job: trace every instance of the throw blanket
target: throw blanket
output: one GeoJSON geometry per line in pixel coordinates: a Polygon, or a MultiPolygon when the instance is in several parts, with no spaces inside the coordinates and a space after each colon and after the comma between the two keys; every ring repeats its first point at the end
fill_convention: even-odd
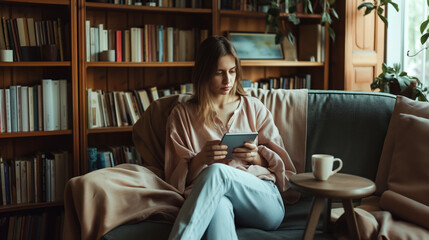
{"type": "MultiPolygon", "coordinates": [[[[190,95],[175,95],[153,102],[133,128],[133,141],[144,160],[144,166],[124,164],[111,168],[106,168],[73,178],[68,181],[65,191],[65,219],[63,236],[65,240],[72,239],[99,239],[106,233],[123,224],[139,222],[149,218],[161,219],[173,222],[184,200],[182,193],[164,181],[164,149],[166,133],[165,128],[167,117],[174,106],[178,103],[189,99],[190,95]]],[[[250,95],[260,98],[272,113],[276,124],[283,138],[286,149],[294,163],[298,172],[303,172],[304,168],[305,158],[307,99],[307,90],[277,90],[269,91],[258,89],[260,90],[252,90],[250,95]]],[[[297,194],[288,190],[287,199],[296,199],[297,194]]]]}
{"type": "MultiPolygon", "coordinates": [[[[379,240],[390,239],[427,239],[429,236],[429,224],[427,220],[429,219],[429,207],[392,191],[388,190],[383,193],[381,197],[373,196],[363,199],[361,205],[355,208],[356,216],[358,223],[360,235],[362,239],[375,239],[379,240]]],[[[344,210],[342,208],[332,209],[331,220],[335,222],[335,228],[334,232],[345,234],[342,230],[346,229],[346,220],[343,214],[344,210]]]]}

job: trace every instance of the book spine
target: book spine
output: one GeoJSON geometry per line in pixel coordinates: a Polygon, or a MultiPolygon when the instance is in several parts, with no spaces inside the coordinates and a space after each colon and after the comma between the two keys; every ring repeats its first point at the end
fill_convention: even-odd
{"type": "Polygon", "coordinates": [[[122,62],[123,57],[122,38],[122,32],[121,30],[117,30],[116,33],[116,62],[122,62]]]}
{"type": "Polygon", "coordinates": [[[11,100],[10,93],[10,89],[5,89],[5,108],[6,126],[6,132],[10,133],[12,132],[11,123],[11,105],[10,98],[11,100]]]}
{"type": "Polygon", "coordinates": [[[17,95],[17,86],[10,86],[10,103],[11,121],[11,131],[14,132],[18,132],[18,120],[17,95]]]}
{"type": "Polygon", "coordinates": [[[21,100],[20,103],[21,109],[20,107],[22,127],[22,132],[28,132],[29,130],[29,117],[28,112],[29,114],[28,97],[28,87],[26,86],[22,86],[20,89],[21,100]]]}
{"type": "Polygon", "coordinates": [[[59,80],[59,86],[60,110],[60,129],[63,130],[67,130],[68,128],[68,101],[67,103],[68,98],[67,85],[67,80],[61,79],[63,80],[59,80]]]}
{"type": "Polygon", "coordinates": [[[34,131],[39,131],[39,117],[38,104],[39,106],[38,99],[38,86],[34,86],[32,87],[33,95],[33,119],[34,131]]]}
{"type": "Polygon", "coordinates": [[[60,130],[61,121],[61,117],[60,94],[60,85],[59,80],[52,80],[52,88],[53,108],[53,114],[54,126],[54,130],[60,130]]]}
{"type": "Polygon", "coordinates": [[[4,89],[0,89],[0,133],[5,133],[6,129],[6,118],[5,101],[5,93],[4,89]]]}
{"type": "Polygon", "coordinates": [[[29,131],[34,131],[34,106],[33,87],[28,87],[28,117],[29,131]]]}
{"type": "Polygon", "coordinates": [[[44,119],[43,129],[46,131],[51,131],[55,130],[54,115],[54,106],[53,101],[54,103],[53,92],[53,84],[51,79],[43,79],[42,81],[43,101],[43,121],[44,119]]]}

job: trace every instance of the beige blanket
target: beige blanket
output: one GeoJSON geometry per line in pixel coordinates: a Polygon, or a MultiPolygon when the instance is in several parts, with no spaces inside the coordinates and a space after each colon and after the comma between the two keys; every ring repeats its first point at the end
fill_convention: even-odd
{"type": "MultiPolygon", "coordinates": [[[[189,99],[190,95],[180,95],[160,99],[151,105],[133,128],[133,142],[144,159],[144,166],[125,164],[110,168],[98,170],[72,179],[67,183],[65,191],[65,222],[63,235],[65,240],[72,239],[98,239],[111,230],[126,223],[133,223],[157,216],[165,220],[173,221],[184,200],[181,193],[164,181],[164,163],[165,127],[168,114],[177,103],[189,99]]],[[[277,90],[270,92],[263,90],[254,90],[250,95],[259,97],[272,112],[273,116],[283,138],[286,148],[299,172],[304,171],[306,130],[307,96],[307,90],[295,90],[291,91],[277,90]]],[[[290,195],[288,190],[288,197],[293,199],[294,191],[290,195]]]]}
{"type": "MultiPolygon", "coordinates": [[[[355,208],[356,218],[359,228],[359,232],[362,239],[392,240],[401,239],[429,239],[429,207],[392,191],[388,190],[383,193],[381,197],[372,196],[362,200],[362,205],[355,208]]],[[[339,240],[348,234],[343,231],[347,228],[343,208],[338,209],[333,209],[331,214],[332,220],[335,224],[334,232],[339,233],[339,240]]]]}

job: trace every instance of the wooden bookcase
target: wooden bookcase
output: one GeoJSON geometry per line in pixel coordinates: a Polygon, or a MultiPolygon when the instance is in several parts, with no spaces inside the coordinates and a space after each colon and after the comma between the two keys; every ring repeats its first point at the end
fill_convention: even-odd
{"type": "MultiPolygon", "coordinates": [[[[5,161],[34,155],[38,152],[54,151],[59,149],[66,150],[69,154],[67,164],[69,177],[79,175],[80,161],[78,161],[80,152],[79,145],[78,77],[77,46],[77,4],[75,0],[1,0],[0,5],[0,16],[8,19],[25,18],[32,18],[36,21],[45,20],[55,20],[60,19],[65,34],[63,44],[64,53],[63,61],[32,61],[0,62],[0,89],[6,89],[13,85],[30,86],[41,84],[41,79],[66,79],[68,87],[67,101],[68,115],[68,130],[0,133],[0,155],[5,161]]],[[[44,212],[60,214],[64,201],[49,202],[27,203],[0,206],[0,218],[7,218],[11,216],[38,214],[44,212]]],[[[54,237],[49,234],[45,237],[54,237]]]]}
{"type": "MultiPolygon", "coordinates": [[[[190,82],[190,78],[194,61],[176,62],[103,62],[99,61],[91,62],[86,61],[86,49],[85,20],[91,20],[91,26],[101,24],[107,29],[122,29],[149,24],[157,24],[187,29],[195,27],[209,29],[209,34],[226,35],[229,31],[252,32],[264,32],[266,13],[219,9],[220,0],[203,1],[203,8],[177,8],[138,6],[92,2],[84,0],[79,0],[79,47],[79,73],[80,125],[81,173],[88,173],[87,148],[119,144],[132,145],[132,127],[115,127],[88,129],[87,125],[86,92],[87,88],[109,91],[126,91],[136,89],[146,89],[155,86],[159,89],[182,83],[190,82]]],[[[324,45],[325,57],[325,62],[270,60],[241,60],[244,71],[243,79],[249,79],[253,81],[274,76],[302,74],[312,74],[312,89],[328,89],[329,49],[329,38],[326,30],[324,45]]],[[[319,24],[321,19],[321,14],[299,14],[302,24],[319,24]]],[[[299,30],[299,26],[291,26],[296,36],[299,30]]],[[[282,13],[281,18],[287,24],[287,14],[282,13]]],[[[303,40],[296,43],[303,44],[303,40]]]]}
{"type": "MultiPolygon", "coordinates": [[[[88,129],[87,120],[86,88],[108,91],[124,91],[146,89],[155,86],[159,89],[190,82],[194,61],[152,62],[119,62],[87,61],[86,50],[86,21],[90,20],[92,27],[102,23],[105,29],[122,30],[149,24],[163,25],[187,30],[192,28],[207,29],[209,34],[225,35],[229,32],[264,32],[266,13],[219,9],[220,0],[202,1],[202,8],[174,8],[125,5],[93,2],[82,0],[2,0],[0,4],[0,14],[6,18],[29,17],[40,19],[51,17],[56,18],[60,17],[67,27],[67,58],[62,61],[46,62],[42,61],[24,62],[0,62],[0,88],[4,89],[14,85],[26,85],[31,86],[37,84],[44,78],[67,79],[70,86],[69,103],[70,115],[69,130],[9,133],[0,133],[0,155],[5,159],[19,158],[40,151],[48,151],[61,148],[70,151],[69,162],[70,176],[78,176],[88,172],[88,147],[102,147],[108,145],[132,145],[132,127],[109,127],[88,129]]],[[[329,49],[329,37],[325,31],[325,62],[271,60],[241,60],[244,71],[243,78],[257,81],[263,78],[299,74],[312,74],[312,89],[328,89],[329,49]]],[[[27,213],[33,211],[45,211],[63,206],[61,202],[48,202],[0,206],[0,217],[27,213]]],[[[301,24],[318,24],[321,19],[321,14],[300,14],[301,24]]],[[[297,35],[299,26],[291,26],[292,31],[297,35]]],[[[282,14],[281,18],[287,25],[286,14],[282,14]]],[[[296,44],[304,44],[298,40],[296,44]]]]}

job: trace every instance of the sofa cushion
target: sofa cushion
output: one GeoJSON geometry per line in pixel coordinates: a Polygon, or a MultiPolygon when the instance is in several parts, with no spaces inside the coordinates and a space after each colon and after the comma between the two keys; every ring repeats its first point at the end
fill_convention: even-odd
{"type": "Polygon", "coordinates": [[[384,142],[382,154],[380,160],[378,167],[376,178],[376,185],[377,189],[375,193],[377,195],[381,195],[384,191],[388,189],[387,183],[389,172],[390,172],[391,162],[395,145],[397,130],[398,132],[398,121],[400,113],[410,114],[416,116],[425,118],[429,118],[429,104],[425,102],[421,102],[415,101],[405,97],[398,96],[396,101],[395,106],[389,125],[388,131],[384,142]]]}
{"type": "Polygon", "coordinates": [[[428,119],[400,113],[397,122],[397,129],[392,157],[390,170],[388,180],[388,189],[429,206],[429,152],[428,142],[429,132],[429,119],[428,119]]]}
{"type": "Polygon", "coordinates": [[[310,90],[308,98],[307,147],[307,158],[306,171],[311,173],[311,155],[318,153],[330,154],[342,159],[343,163],[343,167],[340,172],[361,176],[370,179],[374,180],[389,122],[395,103],[395,96],[390,94],[365,92],[310,90]]]}

